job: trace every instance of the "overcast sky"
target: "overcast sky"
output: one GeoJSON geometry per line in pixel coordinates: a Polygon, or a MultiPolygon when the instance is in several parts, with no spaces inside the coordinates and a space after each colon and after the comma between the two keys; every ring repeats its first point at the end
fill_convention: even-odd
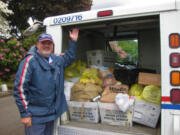
{"type": "Polygon", "coordinates": [[[111,7],[120,6],[118,5],[122,4],[122,0],[93,0],[93,4],[91,8],[91,10],[96,9],[106,8],[111,7]]]}
{"type": "Polygon", "coordinates": [[[172,0],[154,0],[143,2],[146,0],[93,0],[93,1],[92,5],[93,4],[91,8],[91,10],[105,8],[113,7],[122,6],[122,5],[125,6],[136,6],[134,5],[138,6],[141,5],[142,7],[142,3],[146,5],[153,4],[161,4],[165,2],[167,2],[167,4],[172,0]]]}

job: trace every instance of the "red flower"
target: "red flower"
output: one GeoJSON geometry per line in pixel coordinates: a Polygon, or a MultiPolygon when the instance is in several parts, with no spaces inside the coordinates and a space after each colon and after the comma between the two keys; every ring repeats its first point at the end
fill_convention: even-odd
{"type": "Polygon", "coordinates": [[[17,46],[20,46],[20,42],[17,42],[17,46]]]}
{"type": "Polygon", "coordinates": [[[0,42],[4,42],[4,40],[2,39],[0,39],[0,42]]]}
{"type": "Polygon", "coordinates": [[[9,68],[5,68],[4,71],[9,72],[10,72],[10,69],[9,68]]]}
{"type": "Polygon", "coordinates": [[[0,60],[3,58],[4,54],[0,54],[0,60]]]}
{"type": "Polygon", "coordinates": [[[10,51],[8,50],[10,49],[1,49],[1,51],[6,52],[10,51]]]}

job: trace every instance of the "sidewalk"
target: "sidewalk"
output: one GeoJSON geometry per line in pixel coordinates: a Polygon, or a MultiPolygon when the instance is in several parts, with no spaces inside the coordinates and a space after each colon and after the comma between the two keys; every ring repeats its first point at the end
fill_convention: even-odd
{"type": "Polygon", "coordinates": [[[20,119],[19,112],[15,103],[13,96],[8,96],[0,98],[0,121],[1,119],[0,126],[0,135],[24,135],[24,127],[22,123],[21,125],[20,119]]]}

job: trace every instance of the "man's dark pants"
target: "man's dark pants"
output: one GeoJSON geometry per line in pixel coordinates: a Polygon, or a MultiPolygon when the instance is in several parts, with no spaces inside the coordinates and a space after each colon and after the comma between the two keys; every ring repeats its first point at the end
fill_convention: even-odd
{"type": "Polygon", "coordinates": [[[29,127],[25,126],[25,131],[26,135],[53,135],[54,123],[54,121],[49,121],[51,122],[47,122],[42,124],[33,124],[33,125],[29,127]]]}

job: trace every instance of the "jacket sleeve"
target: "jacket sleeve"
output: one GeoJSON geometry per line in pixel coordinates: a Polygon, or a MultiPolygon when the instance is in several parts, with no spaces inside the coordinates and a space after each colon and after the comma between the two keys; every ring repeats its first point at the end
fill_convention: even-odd
{"type": "Polygon", "coordinates": [[[31,60],[33,56],[31,55],[29,56],[28,56],[20,63],[16,76],[14,84],[14,89],[13,94],[17,105],[20,112],[20,114],[22,118],[26,117],[31,116],[31,113],[27,111],[28,109],[28,102],[27,93],[32,74],[32,70],[31,66],[30,61],[31,60]]]}
{"type": "Polygon", "coordinates": [[[61,61],[64,67],[65,68],[73,63],[74,60],[76,56],[77,42],[73,40],[72,40],[70,44],[69,43],[69,48],[65,53],[63,56],[57,56],[63,61],[61,61]]]}

